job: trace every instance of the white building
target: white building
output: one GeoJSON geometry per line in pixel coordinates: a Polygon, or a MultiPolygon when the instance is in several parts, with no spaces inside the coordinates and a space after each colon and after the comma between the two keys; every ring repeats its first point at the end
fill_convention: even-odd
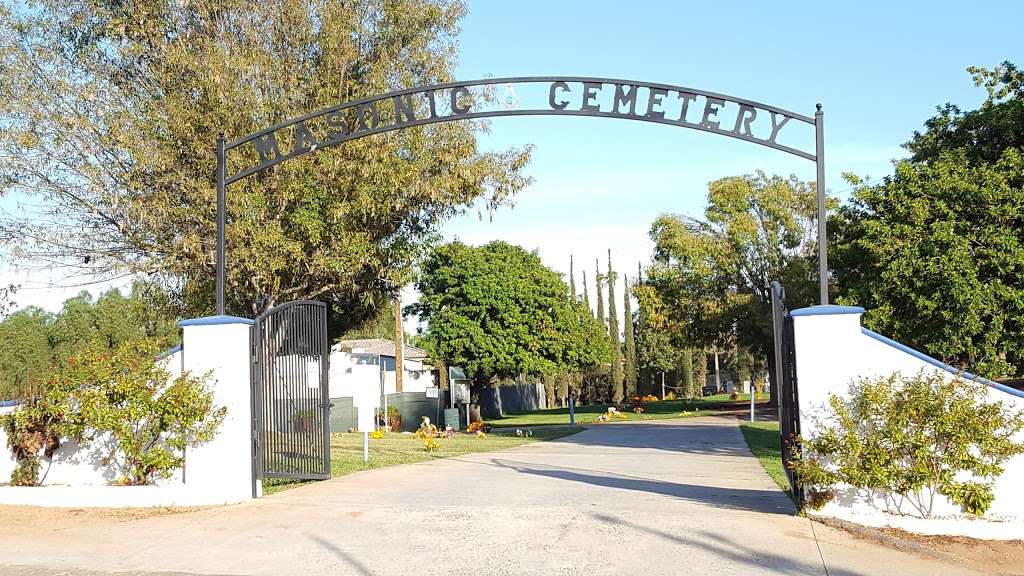
{"type": "MultiPolygon", "coordinates": [[[[386,395],[396,393],[395,346],[392,341],[384,339],[340,340],[332,346],[329,363],[329,397],[334,398],[351,397],[358,386],[373,386],[380,387],[382,376],[386,395]]],[[[425,392],[427,388],[437,386],[433,366],[426,363],[427,357],[425,350],[405,344],[403,362],[403,392],[425,392]]]]}

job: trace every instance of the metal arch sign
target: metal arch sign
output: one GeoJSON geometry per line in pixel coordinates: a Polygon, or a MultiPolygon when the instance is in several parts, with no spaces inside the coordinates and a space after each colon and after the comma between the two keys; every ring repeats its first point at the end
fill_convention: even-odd
{"type": "Polygon", "coordinates": [[[579,77],[512,77],[448,83],[396,91],[330,107],[288,120],[225,144],[225,152],[249,150],[251,161],[225,177],[228,184],[300,155],[362,137],[409,127],[456,120],[505,116],[536,116],[553,115],[619,118],[683,127],[715,133],[756,143],[815,161],[817,154],[778,142],[779,135],[793,121],[815,126],[814,118],[750,100],[685,87],[615,79],[579,77]],[[513,105],[484,95],[488,88],[500,85],[541,85],[545,99],[528,108],[520,108],[517,96],[513,105]]]}
{"type": "Polygon", "coordinates": [[[822,303],[827,303],[827,254],[825,230],[823,125],[820,105],[812,117],[754,101],[681,86],[607,78],[538,76],[497,78],[454,82],[394,91],[332,106],[276,124],[246,136],[229,141],[220,136],[217,147],[218,220],[217,243],[217,313],[224,314],[224,246],[225,190],[228,185],[290,159],[354,139],[410,127],[450,121],[508,116],[581,116],[628,119],[699,130],[759,144],[817,163],[819,255],[819,284],[822,303]],[[814,127],[815,150],[805,150],[781,136],[799,124],[814,127]],[[506,85],[505,101],[492,95],[494,86],[506,85]]]}

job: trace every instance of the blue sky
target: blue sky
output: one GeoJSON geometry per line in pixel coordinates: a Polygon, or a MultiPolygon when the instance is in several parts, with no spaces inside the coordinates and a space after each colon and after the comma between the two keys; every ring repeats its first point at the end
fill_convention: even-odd
{"type": "MultiPolygon", "coordinates": [[[[970,108],[984,99],[984,90],[973,86],[965,69],[972,65],[991,67],[1008,58],[1024,65],[1024,43],[1019,35],[1024,14],[1023,2],[860,2],[856,3],[738,2],[690,3],[666,1],[659,2],[472,0],[463,27],[457,79],[525,75],[570,75],[615,77],[688,86],[754,100],[812,115],[816,101],[823,103],[826,123],[827,185],[835,193],[847,189],[839,174],[848,171],[876,178],[889,173],[892,159],[902,154],[901,144],[932,115],[935,106],[948,101],[970,108]]],[[[661,212],[701,213],[708,181],[757,169],[814,180],[814,166],[810,162],[746,142],[686,129],[613,119],[558,117],[536,118],[496,118],[480,141],[487,150],[535,144],[533,161],[527,170],[536,182],[516,198],[515,208],[501,208],[489,222],[472,211],[446,225],[445,236],[475,243],[503,239],[537,249],[549,265],[567,272],[570,252],[592,272],[594,259],[611,247],[617,269],[635,271],[637,261],[649,258],[648,224],[661,212]]],[[[18,303],[57,308],[69,291],[46,289],[49,279],[31,278],[18,303]]]]}
{"type": "MultiPolygon", "coordinates": [[[[1024,61],[1024,46],[1020,34],[1024,3],[910,2],[805,3],[787,2],[549,2],[522,0],[511,2],[473,1],[463,27],[458,79],[523,75],[574,75],[612,77],[682,85],[751,99],[813,116],[815,102],[822,103],[825,114],[827,186],[841,196],[848,187],[840,178],[843,171],[878,178],[891,172],[891,159],[904,155],[901,146],[944,101],[974,108],[984,97],[984,89],[974,87],[965,69],[972,65],[991,67],[1004,60],[1024,61]]],[[[761,170],[814,180],[814,164],[750,143],[681,128],[602,118],[496,118],[481,142],[487,149],[535,144],[534,158],[527,171],[537,181],[518,196],[515,208],[498,210],[491,221],[480,221],[475,212],[450,222],[445,234],[475,243],[501,238],[537,249],[548,264],[567,272],[570,251],[592,271],[594,258],[611,248],[616,269],[635,271],[637,260],[648,261],[650,246],[646,233],[652,219],[662,212],[702,213],[707,183],[717,178],[761,170]]]]}

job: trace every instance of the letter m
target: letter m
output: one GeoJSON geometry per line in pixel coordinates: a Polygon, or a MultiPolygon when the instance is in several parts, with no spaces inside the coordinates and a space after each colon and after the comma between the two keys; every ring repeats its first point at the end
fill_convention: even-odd
{"type": "Polygon", "coordinates": [[[616,88],[611,112],[614,114],[620,114],[620,104],[629,104],[629,109],[628,114],[635,115],[638,85],[627,85],[615,84],[616,88]],[[629,89],[624,91],[624,87],[629,89]]]}
{"type": "Polygon", "coordinates": [[[256,137],[253,142],[258,154],[261,164],[275,160],[282,155],[277,143],[276,138],[273,132],[267,132],[256,137]]]}

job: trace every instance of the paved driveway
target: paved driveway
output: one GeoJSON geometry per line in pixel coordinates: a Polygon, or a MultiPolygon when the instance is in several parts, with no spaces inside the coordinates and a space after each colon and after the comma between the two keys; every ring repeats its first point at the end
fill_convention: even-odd
{"type": "Polygon", "coordinates": [[[795,516],[789,498],[776,487],[747,449],[734,418],[700,418],[595,427],[562,440],[495,452],[372,471],[297,488],[244,505],[132,520],[116,519],[4,527],[0,532],[0,574],[174,573],[290,575],[540,575],[827,574],[833,576],[860,574],[967,574],[964,568],[885,548],[795,516]]]}

